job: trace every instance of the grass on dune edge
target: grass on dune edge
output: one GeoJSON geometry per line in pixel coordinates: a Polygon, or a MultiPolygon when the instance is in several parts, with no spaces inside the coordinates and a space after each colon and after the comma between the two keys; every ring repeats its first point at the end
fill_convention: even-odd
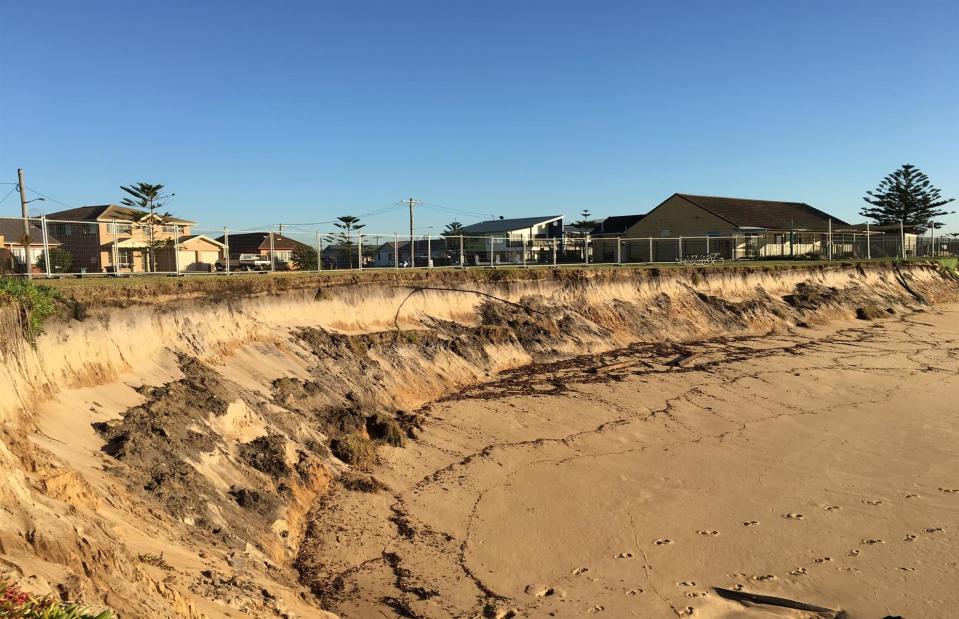
{"type": "MultiPolygon", "coordinates": [[[[93,276],[38,279],[37,283],[53,288],[65,296],[91,306],[106,305],[126,305],[131,303],[156,301],[164,297],[208,297],[212,299],[231,298],[319,287],[366,284],[413,286],[438,283],[457,284],[469,282],[502,282],[566,277],[575,278],[608,272],[653,274],[664,271],[689,270],[702,271],[717,270],[760,271],[805,268],[840,268],[858,265],[875,265],[904,263],[899,259],[835,260],[831,261],[797,260],[730,261],[721,265],[643,264],[546,265],[527,268],[517,267],[439,267],[432,269],[394,269],[332,270],[316,272],[274,272],[223,274],[194,274],[177,277],[162,274],[121,277],[93,276]]],[[[952,270],[956,269],[957,258],[909,259],[906,263],[937,262],[952,270]]]]}

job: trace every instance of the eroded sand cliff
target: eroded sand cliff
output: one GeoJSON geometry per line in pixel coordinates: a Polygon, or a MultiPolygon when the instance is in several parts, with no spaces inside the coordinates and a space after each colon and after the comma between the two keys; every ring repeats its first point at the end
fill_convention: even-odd
{"type": "MultiPolygon", "coordinates": [[[[558,370],[552,379],[502,380],[501,371],[560,363],[608,376],[633,362],[630,356],[605,361],[592,355],[626,348],[643,363],[675,373],[685,366],[738,362],[736,337],[794,335],[832,322],[880,318],[891,320],[959,298],[959,283],[938,266],[876,264],[772,269],[630,269],[384,274],[345,278],[244,279],[177,285],[168,290],[79,288],[69,291],[86,310],[51,322],[34,347],[20,336],[14,307],[3,308],[3,369],[0,375],[0,503],[0,570],[36,589],[121,610],[124,617],[277,616],[320,616],[323,607],[354,616],[380,612],[434,616],[519,612],[515,593],[474,572],[460,525],[436,531],[411,515],[402,493],[411,489],[397,472],[397,462],[411,472],[438,422],[423,405],[444,398],[472,398],[474,415],[496,415],[477,395],[489,389],[492,397],[560,394],[568,382],[558,370]],[[410,585],[411,559],[390,544],[410,544],[437,573],[422,569],[410,585]],[[453,573],[467,584],[442,589],[453,573]],[[372,580],[363,575],[365,567],[386,570],[372,580]]],[[[427,510],[451,516],[477,495],[433,498],[427,510]]],[[[437,448],[455,461],[471,451],[444,440],[437,448]]]]}

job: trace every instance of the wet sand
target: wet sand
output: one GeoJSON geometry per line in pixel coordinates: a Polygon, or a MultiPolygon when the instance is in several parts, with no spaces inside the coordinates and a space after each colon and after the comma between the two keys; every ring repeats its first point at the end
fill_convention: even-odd
{"type": "Polygon", "coordinates": [[[757,338],[740,338],[683,346],[638,346],[614,353],[516,370],[425,409],[423,428],[405,449],[383,448],[376,477],[390,488],[374,494],[335,489],[312,516],[311,536],[300,558],[316,564],[314,590],[328,590],[327,602],[343,617],[605,616],[612,617],[831,617],[840,609],[852,617],[953,617],[959,600],[959,305],[940,305],[923,312],[874,322],[856,321],[757,338]],[[778,597],[822,608],[817,611],[723,599],[714,587],[778,597]]]}

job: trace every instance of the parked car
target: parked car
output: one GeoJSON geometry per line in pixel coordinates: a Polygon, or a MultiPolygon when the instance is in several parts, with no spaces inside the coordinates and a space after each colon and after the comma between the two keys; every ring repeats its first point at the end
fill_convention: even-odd
{"type": "MultiPolygon", "coordinates": [[[[267,258],[259,254],[240,254],[238,258],[234,259],[229,259],[229,267],[230,271],[264,271],[271,270],[271,261],[267,258]]],[[[226,271],[227,261],[221,258],[216,263],[216,271],[226,271]]]]}

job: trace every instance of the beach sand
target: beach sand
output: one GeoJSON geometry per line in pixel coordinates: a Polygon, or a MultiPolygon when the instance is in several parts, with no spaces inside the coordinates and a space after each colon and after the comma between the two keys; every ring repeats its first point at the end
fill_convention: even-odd
{"type": "Polygon", "coordinates": [[[343,617],[425,616],[779,617],[829,617],[840,611],[853,618],[957,616],[959,606],[959,305],[943,305],[909,315],[804,328],[772,336],[726,339],[687,345],[681,354],[649,346],[515,370],[426,408],[421,432],[403,449],[383,447],[376,477],[390,488],[375,494],[336,489],[313,514],[312,540],[304,547],[324,567],[317,573],[331,584],[329,601],[343,617]],[[815,611],[723,598],[715,587],[781,598],[821,608],[815,611]]]}

